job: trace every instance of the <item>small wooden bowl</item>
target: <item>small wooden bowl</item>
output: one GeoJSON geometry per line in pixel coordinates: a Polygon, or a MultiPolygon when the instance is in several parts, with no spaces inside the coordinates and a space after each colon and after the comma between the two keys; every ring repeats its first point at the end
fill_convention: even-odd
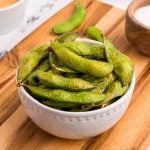
{"type": "Polygon", "coordinates": [[[143,54],[150,56],[150,27],[146,26],[145,25],[140,23],[139,21],[135,19],[134,15],[136,10],[144,6],[150,5],[150,0],[134,0],[129,6],[126,13],[126,17],[125,30],[127,38],[132,46],[137,50],[143,54]]]}

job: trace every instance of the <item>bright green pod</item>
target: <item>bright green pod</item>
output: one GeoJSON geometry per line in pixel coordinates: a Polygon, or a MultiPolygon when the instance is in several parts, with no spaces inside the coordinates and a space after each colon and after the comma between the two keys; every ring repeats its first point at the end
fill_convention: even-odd
{"type": "Polygon", "coordinates": [[[48,72],[38,71],[37,76],[40,81],[40,82],[49,87],[61,89],[71,90],[78,91],[86,90],[91,89],[96,87],[96,86],[89,82],[79,78],[67,78],[63,76],[50,72],[48,72]]]}
{"type": "Polygon", "coordinates": [[[121,82],[117,80],[115,81],[113,81],[108,87],[105,93],[106,95],[106,97],[103,103],[104,104],[108,103],[115,98],[121,96],[127,91],[129,86],[128,85],[122,86],[121,82]]]}
{"type": "Polygon", "coordinates": [[[39,63],[40,57],[38,53],[34,52],[31,53],[30,51],[30,53],[26,54],[21,60],[19,65],[17,77],[18,84],[20,84],[25,81],[25,80],[34,69],[38,64],[39,63]]]}
{"type": "Polygon", "coordinates": [[[65,47],[63,47],[60,43],[56,42],[52,42],[51,45],[51,47],[54,52],[57,56],[66,66],[70,67],[70,68],[83,73],[90,75],[94,77],[102,77],[106,76],[113,71],[113,65],[109,63],[100,61],[98,61],[90,59],[84,58],[72,52],[65,47]]]}
{"type": "Polygon", "coordinates": [[[107,76],[101,79],[98,79],[94,81],[93,82],[97,83],[97,87],[91,90],[91,92],[95,92],[100,93],[106,92],[105,91],[109,85],[110,84],[115,80],[116,76],[112,73],[107,76]]]}
{"type": "Polygon", "coordinates": [[[39,54],[40,58],[40,60],[48,56],[49,53],[48,49],[50,48],[50,43],[45,43],[47,44],[43,44],[36,47],[31,50],[30,52],[37,52],[39,54]]]}
{"type": "Polygon", "coordinates": [[[114,66],[114,71],[122,83],[124,85],[125,85],[129,84],[132,78],[133,74],[133,65],[129,58],[125,55],[116,49],[115,47],[110,41],[107,37],[104,37],[104,43],[106,54],[106,55],[108,62],[112,63],[114,66]]]}
{"type": "Polygon", "coordinates": [[[60,102],[69,102],[79,104],[88,104],[102,102],[105,98],[105,94],[102,94],[94,93],[86,91],[76,92],[68,91],[57,89],[49,89],[37,87],[31,86],[28,85],[27,87],[28,91],[32,94],[31,95],[37,98],[43,99],[42,98],[60,102]]]}
{"type": "Polygon", "coordinates": [[[90,26],[92,27],[88,27],[86,30],[86,32],[91,39],[98,41],[103,43],[102,31],[98,28],[94,26],[90,26]]]}
{"type": "Polygon", "coordinates": [[[66,47],[71,51],[81,56],[87,57],[88,58],[99,59],[103,59],[105,58],[105,54],[104,47],[103,47],[99,45],[93,44],[88,44],[83,42],[73,41],[75,42],[70,42],[62,43],[62,45],[66,47]]]}
{"type": "Polygon", "coordinates": [[[76,71],[69,68],[60,60],[59,59],[53,52],[50,52],[49,55],[49,61],[52,68],[55,72],[66,73],[78,73],[76,71]]]}
{"type": "Polygon", "coordinates": [[[30,85],[37,85],[37,82],[35,80],[37,77],[37,72],[40,70],[44,71],[48,71],[51,67],[50,66],[49,60],[47,59],[45,60],[42,62],[40,62],[42,63],[38,65],[28,77],[26,82],[30,85]]]}
{"type": "Polygon", "coordinates": [[[73,32],[69,32],[65,33],[57,37],[55,40],[56,41],[61,43],[74,41],[79,35],[79,33],[73,32]]]}
{"type": "Polygon", "coordinates": [[[86,11],[84,7],[81,3],[78,2],[76,6],[76,9],[74,13],[67,21],[53,26],[52,31],[57,34],[61,34],[72,31],[73,30],[79,26],[84,20],[86,15],[86,11]]]}
{"type": "Polygon", "coordinates": [[[40,61],[46,57],[47,55],[48,57],[48,50],[45,49],[49,48],[50,44],[51,43],[46,43],[48,44],[44,44],[34,48],[22,58],[19,65],[17,78],[18,82],[18,84],[20,84],[26,80],[26,79],[32,71],[36,68],[40,61]]]}

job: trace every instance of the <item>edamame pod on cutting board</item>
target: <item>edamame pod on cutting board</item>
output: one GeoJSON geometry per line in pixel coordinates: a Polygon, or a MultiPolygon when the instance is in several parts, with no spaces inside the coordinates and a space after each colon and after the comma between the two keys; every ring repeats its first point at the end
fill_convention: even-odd
{"type": "Polygon", "coordinates": [[[56,74],[52,72],[48,72],[38,71],[37,76],[40,81],[40,82],[49,87],[63,89],[70,90],[79,91],[91,89],[96,87],[95,85],[89,82],[79,78],[70,78],[64,77],[60,75],[56,74]]]}
{"type": "Polygon", "coordinates": [[[86,11],[82,4],[78,2],[76,5],[76,9],[75,12],[67,21],[53,26],[52,31],[57,34],[62,34],[73,30],[79,26],[84,20],[86,15],[86,11]]]}
{"type": "Polygon", "coordinates": [[[88,104],[102,102],[105,98],[105,94],[102,94],[94,93],[86,91],[76,92],[68,91],[57,89],[49,89],[37,87],[27,85],[26,87],[27,89],[31,94],[33,96],[37,98],[41,98],[48,99],[55,101],[62,102],[69,102],[79,104],[88,104]]]}
{"type": "Polygon", "coordinates": [[[61,61],[67,66],[75,70],[92,76],[97,77],[102,77],[106,76],[113,71],[113,65],[109,63],[100,61],[93,60],[85,58],[82,57],[70,51],[65,47],[63,47],[60,43],[56,42],[52,42],[51,45],[51,47],[54,52],[61,61]]]}

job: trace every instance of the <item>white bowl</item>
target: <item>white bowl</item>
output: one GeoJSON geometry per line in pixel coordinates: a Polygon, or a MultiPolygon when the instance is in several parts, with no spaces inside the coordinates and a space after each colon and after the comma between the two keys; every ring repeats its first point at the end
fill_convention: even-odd
{"type": "Polygon", "coordinates": [[[0,36],[8,33],[18,28],[22,25],[24,18],[27,5],[27,1],[29,0],[19,0],[19,1],[7,7],[1,8],[0,9],[0,36]]]}
{"type": "MultiPolygon", "coordinates": [[[[135,84],[135,73],[132,78],[132,80],[128,90],[124,95],[115,102],[110,105],[103,108],[91,111],[85,112],[68,112],[54,109],[44,105],[39,102],[27,93],[25,89],[23,87],[19,87],[18,89],[22,104],[27,112],[29,117],[32,119],[35,124],[45,131],[49,133],[62,138],[73,139],[81,139],[95,136],[102,133],[107,130],[111,128],[113,126],[118,122],[125,112],[128,106],[132,96],[135,84]]],[[[78,39],[78,41],[82,41],[86,43],[95,43],[95,41],[91,40],[83,39],[78,39]]],[[[96,42],[98,45],[102,43],[96,42]]]]}

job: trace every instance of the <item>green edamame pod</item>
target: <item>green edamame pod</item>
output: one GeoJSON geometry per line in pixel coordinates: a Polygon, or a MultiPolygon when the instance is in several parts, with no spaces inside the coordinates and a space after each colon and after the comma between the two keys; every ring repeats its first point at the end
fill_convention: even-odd
{"type": "Polygon", "coordinates": [[[91,89],[96,87],[91,83],[87,81],[77,78],[67,78],[57,74],[50,72],[48,72],[38,71],[37,76],[40,81],[40,82],[49,87],[56,88],[64,89],[69,90],[73,90],[78,91],[91,89]]]}
{"type": "Polygon", "coordinates": [[[32,95],[37,98],[41,98],[48,99],[55,101],[62,102],[69,102],[79,104],[88,104],[102,102],[105,98],[105,94],[101,94],[89,92],[88,91],[76,92],[67,91],[58,89],[46,89],[45,87],[45,89],[38,87],[31,86],[27,85],[27,88],[28,90],[31,94],[32,95]]]}
{"type": "Polygon", "coordinates": [[[86,30],[86,32],[91,39],[98,41],[103,43],[102,31],[98,28],[94,26],[90,26],[92,27],[88,27],[86,30]]]}
{"type": "Polygon", "coordinates": [[[40,58],[40,60],[48,56],[49,53],[47,49],[50,48],[50,43],[45,43],[47,44],[43,44],[36,47],[31,50],[31,52],[35,52],[39,54],[40,58]]]}
{"type": "Polygon", "coordinates": [[[50,64],[53,70],[57,72],[68,73],[78,73],[76,71],[69,68],[64,65],[62,61],[60,61],[58,57],[52,52],[49,53],[49,58],[50,64]]]}
{"type": "Polygon", "coordinates": [[[107,76],[101,79],[98,79],[94,81],[93,82],[97,83],[98,81],[98,86],[90,91],[92,92],[103,93],[107,88],[109,85],[111,83],[115,80],[116,76],[112,73],[107,76]]]}
{"type": "Polygon", "coordinates": [[[108,58],[108,62],[112,63],[114,66],[114,71],[119,78],[123,85],[125,85],[129,84],[132,78],[133,74],[133,66],[131,62],[128,57],[116,49],[114,46],[107,37],[104,37],[104,43],[106,54],[107,60],[108,58]]]}
{"type": "Polygon", "coordinates": [[[82,57],[70,51],[65,47],[63,47],[60,43],[56,42],[52,42],[51,45],[51,47],[54,52],[57,56],[66,66],[70,67],[70,68],[83,73],[90,75],[94,77],[102,77],[106,76],[113,71],[113,65],[109,63],[100,61],[92,60],[85,58],[82,57]]]}
{"type": "Polygon", "coordinates": [[[73,30],[79,26],[84,20],[86,15],[86,11],[82,4],[78,2],[76,6],[76,10],[72,17],[70,18],[65,22],[55,25],[54,25],[52,29],[54,33],[59,34],[61,34],[72,31],[73,30]]]}
{"type": "Polygon", "coordinates": [[[68,32],[66,33],[65,33],[57,37],[55,40],[56,41],[60,43],[69,42],[74,41],[79,35],[79,33],[73,32],[68,32]]]}
{"type": "Polygon", "coordinates": [[[89,58],[100,59],[104,59],[105,57],[105,52],[103,47],[99,45],[92,44],[88,44],[83,42],[73,41],[75,42],[70,42],[62,43],[63,46],[66,47],[71,51],[81,56],[84,56],[89,58]]]}
{"type": "Polygon", "coordinates": [[[22,58],[20,62],[20,66],[19,64],[17,79],[19,85],[20,84],[25,81],[25,80],[28,76],[38,64],[40,59],[39,57],[40,57],[38,53],[34,52],[30,53],[29,53],[22,58]]]}
{"type": "Polygon", "coordinates": [[[20,84],[24,81],[25,81],[28,76],[36,67],[41,60],[47,56],[48,56],[48,51],[46,49],[49,47],[50,43],[46,43],[48,44],[41,45],[32,49],[32,50],[21,59],[19,66],[17,78],[18,82],[18,84],[20,84]]]}
{"type": "Polygon", "coordinates": [[[36,86],[37,84],[38,83],[34,80],[36,79],[38,70],[46,71],[50,69],[51,68],[50,65],[49,60],[47,59],[43,61],[40,65],[35,68],[35,70],[33,70],[33,71],[28,77],[26,82],[30,85],[32,85],[36,86]]]}
{"type": "Polygon", "coordinates": [[[46,100],[42,101],[42,103],[51,107],[55,107],[68,108],[72,108],[80,106],[79,105],[75,103],[59,102],[58,102],[50,100],[48,100],[44,101],[46,100]]]}
{"type": "Polygon", "coordinates": [[[104,101],[103,100],[103,104],[105,104],[117,97],[121,96],[127,91],[129,86],[128,85],[122,86],[121,82],[117,80],[115,81],[113,81],[109,86],[105,93],[106,95],[106,97],[104,101]]]}

